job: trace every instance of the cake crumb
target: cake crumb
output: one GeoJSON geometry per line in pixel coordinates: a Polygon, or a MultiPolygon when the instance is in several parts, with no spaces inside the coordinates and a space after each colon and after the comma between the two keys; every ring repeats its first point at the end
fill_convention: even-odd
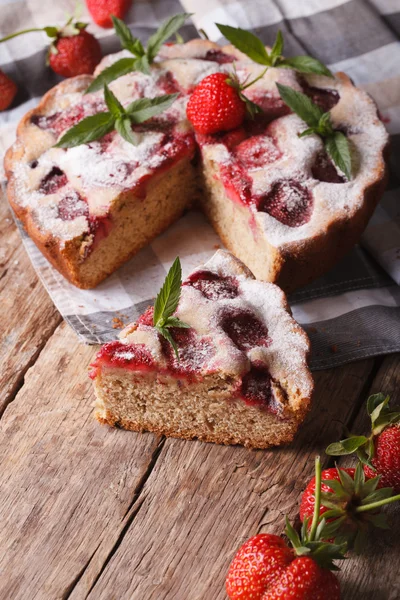
{"type": "Polygon", "coordinates": [[[120,318],[116,317],[115,316],[112,320],[112,328],[115,329],[123,329],[125,326],[123,322],[120,318]]]}

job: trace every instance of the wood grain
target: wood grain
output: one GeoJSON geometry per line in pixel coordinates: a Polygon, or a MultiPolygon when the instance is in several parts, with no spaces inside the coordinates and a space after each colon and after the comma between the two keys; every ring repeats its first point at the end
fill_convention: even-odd
{"type": "MultiPolygon", "coordinates": [[[[345,562],[342,568],[341,578],[344,598],[366,600],[398,600],[400,595],[399,559],[400,553],[400,504],[384,508],[391,526],[390,530],[374,530],[371,534],[362,556],[358,557],[352,556],[351,560],[345,562]]],[[[381,391],[391,395],[391,406],[400,408],[400,365],[399,354],[385,358],[374,380],[369,394],[376,393],[381,391]]],[[[355,432],[368,434],[370,430],[370,421],[366,413],[365,402],[363,402],[352,429],[355,432]]],[[[347,466],[355,463],[354,459],[348,459],[340,463],[347,466]]]]}
{"type": "Polygon", "coordinates": [[[23,386],[0,420],[0,471],[1,475],[0,532],[0,599],[24,600],[64,598],[101,543],[119,530],[132,503],[136,498],[144,479],[158,449],[159,439],[155,436],[138,436],[122,431],[100,426],[93,418],[93,399],[92,386],[84,369],[93,355],[93,348],[81,344],[69,327],[63,324],[49,340],[34,366],[28,370],[23,386]]]}
{"type": "MultiPolygon", "coordinates": [[[[190,443],[170,439],[166,441],[156,464],[141,494],[142,504],[125,536],[90,593],[88,599],[146,600],[179,598],[194,600],[215,600],[225,598],[224,581],[229,562],[238,546],[251,535],[263,529],[278,533],[282,531],[285,513],[293,516],[297,513],[299,496],[313,470],[313,456],[325,447],[327,440],[335,439],[340,429],[337,419],[347,420],[351,418],[374,361],[368,360],[331,371],[316,373],[317,389],[312,413],[291,447],[269,451],[250,451],[237,447],[223,447],[195,442],[190,443]]],[[[78,583],[70,599],[86,598],[87,581],[78,583]]]]}
{"type": "Polygon", "coordinates": [[[22,246],[19,234],[12,219],[11,214],[4,198],[0,199],[0,307],[1,311],[0,326],[0,418],[8,403],[14,398],[16,392],[22,384],[24,375],[29,366],[33,364],[47,340],[61,321],[61,317],[42,285],[41,285],[26,253],[22,246]]]}

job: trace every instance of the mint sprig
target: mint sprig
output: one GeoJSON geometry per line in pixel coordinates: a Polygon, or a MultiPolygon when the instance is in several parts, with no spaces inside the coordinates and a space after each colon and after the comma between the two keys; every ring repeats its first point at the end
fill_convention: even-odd
{"type": "Polygon", "coordinates": [[[171,106],[179,94],[174,94],[159,96],[152,99],[142,98],[134,101],[124,108],[120,102],[106,84],[104,86],[104,98],[109,111],[107,112],[101,112],[85,118],[66,132],[54,146],[64,148],[69,148],[100,139],[105,135],[115,129],[125,140],[133,145],[137,145],[139,141],[138,137],[132,129],[132,124],[139,124],[162,112],[171,106]]]}
{"type": "Polygon", "coordinates": [[[276,39],[270,52],[267,51],[263,43],[257,36],[250,32],[243,29],[220,24],[216,24],[219,30],[226,39],[239,50],[245,54],[255,62],[269,67],[290,68],[303,73],[312,73],[329,77],[333,77],[331,72],[321,61],[309,56],[300,56],[289,58],[283,57],[284,41],[282,31],[278,31],[276,39]]]}
{"type": "Polygon", "coordinates": [[[117,61],[109,67],[105,68],[94,80],[87,89],[85,93],[91,93],[103,88],[104,85],[132,71],[140,71],[146,74],[150,74],[150,65],[154,60],[163,44],[178,31],[191,14],[189,13],[181,13],[172,17],[162,24],[158,30],[149,38],[146,49],[140,40],[134,37],[124,21],[114,16],[111,17],[115,31],[121,43],[121,46],[132,54],[132,58],[128,56],[117,61]]]}
{"type": "Polygon", "coordinates": [[[186,328],[191,327],[173,315],[177,308],[181,294],[182,274],[180,259],[177,257],[172,265],[156,298],[154,306],[153,325],[164,338],[170,343],[173,348],[177,358],[179,361],[179,354],[177,345],[169,330],[171,327],[186,328]]]}
{"type": "Polygon", "coordinates": [[[325,112],[306,95],[293,89],[291,87],[276,83],[280,96],[287,106],[307,124],[308,128],[299,134],[299,137],[315,134],[319,135],[324,141],[325,150],[335,164],[345,175],[349,181],[352,177],[352,162],[350,142],[346,136],[341,132],[333,129],[330,112],[325,112]]]}

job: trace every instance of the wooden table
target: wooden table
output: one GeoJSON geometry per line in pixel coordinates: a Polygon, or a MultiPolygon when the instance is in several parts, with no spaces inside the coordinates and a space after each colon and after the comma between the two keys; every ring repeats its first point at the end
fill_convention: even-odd
{"type": "MultiPolygon", "coordinates": [[[[101,426],[92,418],[93,390],[85,371],[96,349],[81,344],[59,315],[36,276],[23,248],[5,202],[0,207],[0,340],[0,457],[0,600],[76,599],[105,600],[215,600],[225,598],[224,581],[229,563],[240,543],[259,531],[282,532],[285,514],[296,517],[301,492],[313,471],[315,454],[321,453],[323,464],[332,464],[322,450],[341,434],[341,421],[358,432],[367,427],[364,404],[369,393],[383,390],[392,394],[393,401],[400,402],[400,357],[372,358],[316,374],[316,392],[312,411],[292,446],[265,452],[169,439],[149,434],[136,434],[101,426]]],[[[389,507],[392,529],[374,534],[363,556],[345,562],[341,575],[344,598],[355,600],[394,600],[400,598],[399,568],[400,514],[398,507],[389,507]]]]}

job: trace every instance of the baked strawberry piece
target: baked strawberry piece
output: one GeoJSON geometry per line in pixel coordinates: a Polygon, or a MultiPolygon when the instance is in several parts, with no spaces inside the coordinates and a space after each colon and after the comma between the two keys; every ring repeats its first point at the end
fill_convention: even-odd
{"type": "MultiPolygon", "coordinates": [[[[91,370],[97,397],[96,416],[101,422],[137,431],[150,431],[187,439],[194,438],[224,444],[242,444],[248,447],[263,448],[291,441],[309,406],[313,385],[307,362],[309,347],[307,336],[292,318],[283,292],[274,285],[257,281],[243,264],[226,251],[218,251],[210,261],[190,275],[183,283],[179,294],[179,275],[176,279],[178,288],[173,294],[178,304],[172,315],[160,316],[159,300],[135,322],[122,332],[119,340],[105,344],[97,355],[91,370]]],[[[167,306],[164,287],[161,296],[167,306]]]]}

